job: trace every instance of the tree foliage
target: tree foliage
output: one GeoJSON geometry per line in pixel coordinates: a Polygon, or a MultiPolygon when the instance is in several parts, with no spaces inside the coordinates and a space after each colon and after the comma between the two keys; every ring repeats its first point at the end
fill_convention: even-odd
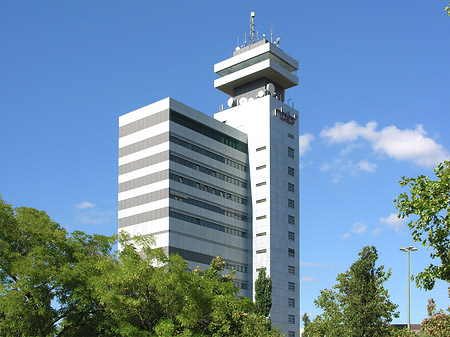
{"type": "Polygon", "coordinates": [[[102,321],[105,317],[104,312],[100,310],[92,292],[91,281],[101,276],[102,272],[95,268],[97,261],[111,258],[111,248],[116,239],[98,235],[90,236],[80,232],[75,232],[70,236],[56,223],[51,220],[45,212],[23,207],[14,209],[0,199],[0,335],[29,336],[41,336],[64,335],[68,329],[79,335],[92,333],[92,323],[102,321]],[[58,305],[54,306],[55,301],[58,305]]]}
{"type": "Polygon", "coordinates": [[[450,16],[450,0],[449,2],[449,7],[448,5],[445,9],[447,12],[448,16],[450,16]]]}
{"type": "MultiPolygon", "coordinates": [[[[304,313],[302,317],[303,325],[304,329],[306,329],[306,328],[311,322],[309,317],[307,313],[304,313]]],[[[305,337],[309,337],[307,333],[304,332],[302,336],[305,337]]]]}
{"type": "MultiPolygon", "coordinates": [[[[428,314],[428,318],[424,319],[422,323],[422,329],[426,332],[428,336],[442,337],[443,336],[450,336],[450,315],[445,313],[441,308],[438,312],[436,309],[436,305],[433,299],[429,299],[427,308],[428,314]]],[[[449,288],[449,298],[450,296],[450,286],[449,288]]],[[[448,310],[450,313],[450,305],[448,310]]]]}
{"type": "Polygon", "coordinates": [[[261,268],[258,273],[258,277],[255,283],[255,313],[264,317],[268,317],[269,316],[272,304],[272,282],[270,278],[271,277],[267,277],[265,268],[261,268]]]}
{"type": "Polygon", "coordinates": [[[379,256],[374,246],[363,248],[359,255],[359,259],[351,265],[349,270],[337,276],[337,284],[331,289],[321,291],[320,296],[314,301],[315,305],[323,310],[323,314],[317,316],[305,329],[308,336],[325,336],[329,337],[340,336],[354,337],[377,336],[389,336],[392,332],[391,322],[393,317],[398,317],[397,306],[390,301],[388,293],[383,284],[390,276],[390,270],[386,273],[383,266],[378,267],[374,266],[379,256]]]}
{"type": "Polygon", "coordinates": [[[413,217],[408,224],[411,230],[414,241],[422,243],[427,249],[431,247],[432,251],[430,254],[431,259],[440,259],[440,265],[431,264],[416,276],[416,282],[418,286],[429,290],[433,288],[436,280],[440,279],[450,283],[450,215],[449,211],[450,207],[450,161],[446,161],[438,165],[434,171],[437,178],[436,180],[431,180],[426,176],[422,175],[415,178],[408,178],[402,177],[400,183],[401,187],[409,187],[409,193],[405,192],[399,195],[398,199],[395,200],[396,206],[399,210],[399,217],[403,218],[413,217]]]}
{"type": "Polygon", "coordinates": [[[177,255],[165,256],[162,250],[153,248],[154,241],[152,237],[131,237],[125,234],[108,237],[75,232],[70,235],[44,212],[29,208],[13,208],[0,198],[0,336],[176,336],[256,336],[271,337],[280,335],[262,316],[254,313],[254,304],[247,298],[239,299],[233,283],[233,274],[223,274],[225,263],[219,256],[212,261],[209,269],[188,271],[186,262],[177,255]],[[111,251],[118,240],[121,247],[120,253],[111,251]]]}

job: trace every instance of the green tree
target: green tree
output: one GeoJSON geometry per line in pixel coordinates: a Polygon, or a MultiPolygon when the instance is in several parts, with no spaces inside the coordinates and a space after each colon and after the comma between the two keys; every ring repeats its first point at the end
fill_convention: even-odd
{"type": "MultiPolygon", "coordinates": [[[[427,308],[428,314],[428,318],[424,319],[422,323],[422,328],[424,332],[426,332],[428,336],[433,336],[437,337],[446,336],[450,336],[450,315],[445,313],[441,308],[438,312],[436,309],[436,305],[433,299],[429,299],[427,308]]],[[[449,288],[449,298],[450,296],[450,286],[449,288]]],[[[448,310],[450,313],[450,305],[448,310]]]]}
{"type": "Polygon", "coordinates": [[[239,299],[233,283],[233,274],[223,273],[225,262],[219,256],[212,261],[209,269],[189,271],[186,262],[178,255],[166,256],[162,249],[152,248],[155,242],[152,237],[131,237],[125,234],[119,235],[120,252],[111,252],[117,241],[117,236],[108,237],[75,232],[70,235],[44,212],[24,207],[14,209],[0,198],[0,336],[113,336],[117,337],[134,336],[250,336],[274,337],[281,335],[262,316],[254,313],[254,305],[249,298],[239,299]]]}
{"type": "Polygon", "coordinates": [[[421,175],[416,178],[408,178],[402,177],[400,182],[401,187],[409,187],[409,193],[405,192],[399,195],[395,202],[398,209],[400,218],[411,218],[408,225],[411,230],[414,241],[419,242],[427,248],[432,248],[430,255],[431,259],[440,259],[440,265],[431,264],[416,276],[416,282],[419,287],[429,290],[433,288],[437,278],[450,283],[450,215],[449,211],[450,205],[450,161],[446,161],[438,165],[434,171],[437,178],[436,180],[430,180],[427,176],[421,175]]]}
{"type": "Polygon", "coordinates": [[[255,283],[255,313],[264,317],[268,317],[269,316],[272,304],[272,282],[270,278],[271,277],[267,277],[265,268],[260,268],[258,273],[258,277],[255,283]]]}
{"type": "Polygon", "coordinates": [[[449,2],[449,7],[448,5],[445,9],[447,12],[448,16],[450,16],[450,0],[449,2]]]}
{"type": "MultiPolygon", "coordinates": [[[[311,322],[307,313],[304,313],[302,317],[303,325],[304,329],[306,329],[306,328],[311,322]]],[[[309,337],[307,333],[303,333],[302,337],[309,337]]]]}
{"type": "Polygon", "coordinates": [[[110,258],[112,245],[115,239],[97,235],[90,236],[80,232],[76,232],[69,236],[66,231],[50,219],[46,213],[35,209],[22,207],[14,209],[0,198],[0,335],[15,336],[50,336],[89,335],[102,333],[96,328],[100,322],[108,318],[93,299],[93,294],[90,286],[91,280],[101,278],[103,272],[96,268],[99,261],[110,258]]]}
{"type": "Polygon", "coordinates": [[[379,256],[374,246],[363,248],[359,255],[359,259],[351,265],[349,270],[337,276],[337,283],[331,290],[327,289],[323,290],[318,298],[314,302],[318,307],[324,310],[323,314],[319,315],[306,327],[305,332],[310,336],[323,336],[332,337],[336,336],[359,337],[389,336],[392,331],[391,321],[393,317],[398,317],[397,306],[390,301],[388,293],[383,284],[390,276],[390,270],[386,273],[383,266],[378,267],[374,266],[379,256]]]}

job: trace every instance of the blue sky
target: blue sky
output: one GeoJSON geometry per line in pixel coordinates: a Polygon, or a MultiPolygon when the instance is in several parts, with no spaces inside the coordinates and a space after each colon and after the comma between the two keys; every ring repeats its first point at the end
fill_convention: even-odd
{"type": "MultiPolygon", "coordinates": [[[[169,96],[212,116],[228,97],[213,88],[213,64],[230,57],[237,43],[242,43],[249,28],[250,11],[256,11],[256,30],[269,36],[271,25],[283,50],[298,60],[300,85],[287,93],[300,113],[301,155],[301,311],[315,315],[319,313],[313,303],[320,290],[334,286],[336,275],[351,266],[363,246],[375,245],[381,254],[379,262],[392,270],[392,276],[386,285],[394,302],[400,305],[400,318],[395,322],[406,322],[406,255],[398,249],[413,243],[405,223],[396,219],[393,200],[401,191],[397,182],[401,176],[431,175],[433,166],[450,155],[450,109],[448,100],[450,85],[450,20],[444,11],[447,1],[378,1],[375,5],[366,1],[211,1],[7,1],[0,3],[0,137],[2,144],[0,172],[0,194],[15,206],[29,206],[44,210],[70,231],[81,230],[91,233],[114,234],[117,229],[117,158],[118,116],[169,96]]],[[[426,315],[427,298],[434,297],[441,308],[450,305],[445,284],[440,282],[431,293],[411,287],[411,321],[418,324],[426,315]]],[[[417,273],[430,263],[428,252],[420,246],[411,256],[411,272],[417,273]]]]}

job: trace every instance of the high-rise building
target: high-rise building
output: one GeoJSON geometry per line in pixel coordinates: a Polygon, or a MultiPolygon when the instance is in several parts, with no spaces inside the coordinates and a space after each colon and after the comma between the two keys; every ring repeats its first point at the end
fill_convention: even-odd
{"type": "Polygon", "coordinates": [[[119,212],[119,231],[124,230],[131,234],[154,235],[158,247],[163,247],[166,253],[179,253],[194,268],[199,265],[206,268],[214,257],[221,255],[227,263],[227,269],[236,270],[235,285],[240,288],[240,295],[254,298],[254,285],[259,269],[264,267],[272,280],[272,300],[271,319],[288,337],[299,336],[300,315],[299,302],[299,142],[297,111],[285,102],[285,90],[298,84],[297,74],[298,62],[286,54],[275,44],[264,39],[235,50],[232,57],[215,65],[214,70],[218,77],[214,82],[214,87],[229,95],[228,109],[219,111],[212,118],[171,98],[167,98],[121,116],[119,120],[119,212]]]}

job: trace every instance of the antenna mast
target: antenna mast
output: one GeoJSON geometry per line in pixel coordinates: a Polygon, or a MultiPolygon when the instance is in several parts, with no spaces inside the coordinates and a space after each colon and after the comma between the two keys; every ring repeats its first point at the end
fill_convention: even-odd
{"type": "Polygon", "coordinates": [[[251,12],[251,19],[250,23],[251,23],[250,27],[251,35],[251,44],[253,44],[255,39],[254,36],[254,22],[255,12],[251,12]]]}

